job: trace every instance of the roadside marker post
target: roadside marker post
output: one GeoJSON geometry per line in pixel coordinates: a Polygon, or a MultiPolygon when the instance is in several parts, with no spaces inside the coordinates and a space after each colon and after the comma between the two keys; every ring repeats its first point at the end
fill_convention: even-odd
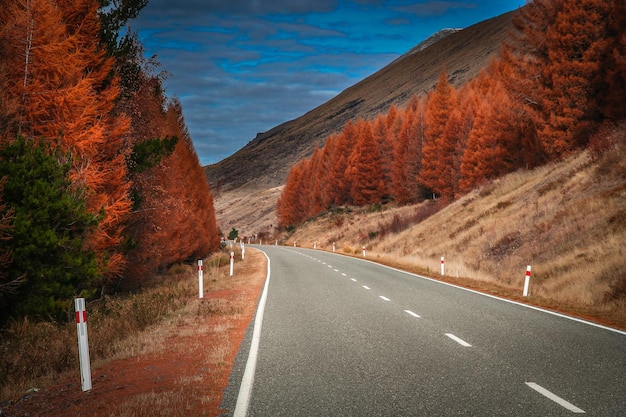
{"type": "Polygon", "coordinates": [[[230,275],[232,278],[234,271],[234,252],[231,252],[230,255],[230,275]]]}
{"type": "Polygon", "coordinates": [[[82,391],[87,391],[91,390],[92,386],[89,355],[87,328],[87,315],[85,305],[85,298],[77,298],[75,301],[75,306],[79,355],[82,391]]]}
{"type": "Polygon", "coordinates": [[[362,256],[365,257],[366,257],[366,248],[364,245],[362,248],[362,256]]]}
{"type": "Polygon", "coordinates": [[[315,251],[317,248],[317,242],[314,242],[314,247],[313,247],[315,251]]]}
{"type": "Polygon", "coordinates": [[[200,258],[197,262],[198,266],[198,284],[199,298],[203,298],[203,262],[200,258]]]}
{"type": "Polygon", "coordinates": [[[336,247],[335,246],[335,242],[333,242],[332,250],[334,254],[336,247]]]}
{"type": "Polygon", "coordinates": [[[531,265],[527,265],[527,267],[525,277],[524,287],[523,292],[523,296],[526,297],[529,295],[529,287],[531,272],[531,265]]]}
{"type": "Polygon", "coordinates": [[[441,260],[440,275],[445,275],[445,265],[444,258],[442,255],[441,260]]]}
{"type": "Polygon", "coordinates": [[[245,246],[243,242],[241,244],[241,252],[242,260],[245,259],[245,246]]]}

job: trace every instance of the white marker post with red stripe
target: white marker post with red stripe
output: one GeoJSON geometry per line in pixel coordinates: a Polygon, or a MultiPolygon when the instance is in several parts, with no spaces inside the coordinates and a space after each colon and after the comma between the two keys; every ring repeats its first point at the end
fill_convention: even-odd
{"type": "Polygon", "coordinates": [[[529,290],[529,285],[531,273],[531,265],[527,265],[527,267],[525,277],[524,287],[523,292],[523,296],[526,297],[528,296],[529,290]]]}
{"type": "Polygon", "coordinates": [[[85,305],[85,298],[76,298],[75,303],[76,319],[78,340],[79,356],[81,376],[82,391],[86,391],[91,390],[92,386],[89,353],[87,329],[87,315],[85,305]]]}
{"type": "Polygon", "coordinates": [[[366,247],[364,246],[362,246],[362,256],[365,257],[366,257],[366,247]]]}
{"type": "Polygon", "coordinates": [[[440,275],[443,276],[445,275],[445,263],[443,255],[441,258],[440,275]]]}
{"type": "Polygon", "coordinates": [[[199,298],[203,298],[203,262],[200,258],[198,261],[198,282],[199,294],[199,298]]]}
{"type": "Polygon", "coordinates": [[[230,276],[233,276],[234,270],[234,252],[231,252],[230,255],[230,276]]]}

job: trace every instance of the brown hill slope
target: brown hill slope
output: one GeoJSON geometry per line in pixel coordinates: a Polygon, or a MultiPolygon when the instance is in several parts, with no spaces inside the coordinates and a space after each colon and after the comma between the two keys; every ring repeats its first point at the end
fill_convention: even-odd
{"type": "Polygon", "coordinates": [[[498,51],[508,32],[512,30],[512,12],[477,24],[447,36],[421,51],[408,53],[362,81],[347,89],[331,100],[296,119],[287,122],[259,135],[238,152],[214,165],[205,167],[214,195],[218,221],[223,230],[229,230],[231,226],[241,228],[241,232],[250,233],[264,229],[275,222],[273,215],[275,199],[279,194],[278,187],[283,184],[291,166],[302,158],[310,156],[316,146],[321,146],[329,135],[340,130],[348,120],[358,117],[369,118],[387,110],[392,104],[401,107],[415,94],[421,95],[432,89],[442,68],[446,68],[454,84],[458,85],[469,80],[485,67],[498,51]],[[256,200],[256,193],[263,194],[262,201],[252,207],[249,201],[256,200]]]}

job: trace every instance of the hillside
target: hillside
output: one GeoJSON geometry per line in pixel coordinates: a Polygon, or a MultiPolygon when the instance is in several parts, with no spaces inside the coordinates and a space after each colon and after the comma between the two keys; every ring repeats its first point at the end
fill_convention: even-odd
{"type": "Polygon", "coordinates": [[[524,301],[591,318],[626,329],[626,264],[624,260],[626,233],[626,124],[607,134],[613,148],[596,161],[586,150],[562,162],[550,164],[530,171],[519,171],[487,184],[440,210],[436,202],[429,201],[414,206],[396,207],[391,204],[358,209],[344,208],[322,215],[280,238],[282,244],[308,247],[331,251],[334,242],[338,252],[361,256],[362,246],[367,247],[366,256],[371,259],[417,272],[438,276],[441,256],[445,256],[446,280],[521,300],[526,267],[532,264],[531,296],[524,301]]]}
{"type": "Polygon", "coordinates": [[[348,120],[358,117],[369,118],[386,111],[392,104],[402,107],[412,95],[421,95],[432,89],[442,68],[446,68],[454,85],[460,85],[475,76],[497,53],[508,32],[512,30],[512,12],[500,16],[452,33],[422,50],[413,49],[374,74],[346,90],[329,101],[298,118],[287,122],[259,135],[231,157],[205,168],[215,199],[216,215],[221,228],[228,231],[232,227],[240,228],[242,233],[252,233],[268,229],[271,225],[275,225],[274,204],[291,166],[302,158],[310,156],[316,146],[321,146],[329,135],[340,130],[348,120]]]}

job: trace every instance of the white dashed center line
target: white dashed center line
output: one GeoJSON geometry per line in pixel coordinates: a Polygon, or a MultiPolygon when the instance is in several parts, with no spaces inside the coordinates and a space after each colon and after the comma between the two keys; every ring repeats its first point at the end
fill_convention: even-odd
{"type": "Polygon", "coordinates": [[[526,382],[526,385],[541,394],[560,405],[570,411],[574,413],[585,413],[585,411],[577,407],[546,389],[535,383],[531,382],[526,382]]]}
{"type": "MultiPolygon", "coordinates": [[[[573,413],[584,413],[586,412],[537,384],[533,382],[526,382],[525,384],[532,389],[563,407],[573,413]]],[[[446,336],[464,347],[472,347],[472,345],[451,333],[445,333],[446,336]]],[[[415,318],[421,318],[421,316],[410,310],[404,310],[405,313],[415,318]]],[[[333,268],[335,272],[341,272],[337,269],[334,269],[331,265],[319,259],[311,258],[327,266],[329,268],[333,268]]],[[[377,296],[384,301],[391,301],[390,299],[382,295],[377,296]]],[[[362,285],[362,289],[368,290],[372,289],[368,286],[362,285]]],[[[356,278],[351,278],[351,281],[358,282],[356,278]]],[[[342,276],[347,276],[347,273],[341,273],[342,276]]]]}
{"type": "Polygon", "coordinates": [[[451,339],[455,341],[461,345],[465,347],[471,347],[472,345],[468,343],[454,335],[450,333],[446,333],[445,335],[447,336],[451,339]]]}
{"type": "Polygon", "coordinates": [[[416,318],[420,318],[421,317],[417,314],[409,310],[404,310],[406,313],[416,318]]]}

